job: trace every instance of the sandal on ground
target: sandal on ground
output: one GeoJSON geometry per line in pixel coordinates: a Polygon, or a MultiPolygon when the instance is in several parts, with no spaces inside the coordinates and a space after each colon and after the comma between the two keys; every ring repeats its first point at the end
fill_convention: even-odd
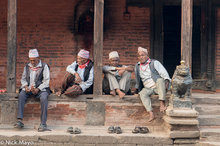
{"type": "Polygon", "coordinates": [[[114,126],[110,126],[108,129],[108,133],[115,133],[115,129],[114,126]]]}
{"type": "Polygon", "coordinates": [[[69,133],[74,134],[80,134],[81,132],[81,130],[80,129],[76,127],[72,132],[69,133]]]}
{"type": "Polygon", "coordinates": [[[149,133],[149,129],[146,127],[141,127],[140,132],[140,133],[144,134],[149,133]]]}
{"type": "Polygon", "coordinates": [[[40,124],[39,129],[38,127],[38,132],[50,131],[52,130],[48,129],[46,124],[40,124]]]}
{"type": "Polygon", "coordinates": [[[21,121],[17,121],[17,122],[18,123],[14,124],[14,128],[22,129],[24,126],[24,125],[21,121]]]}
{"type": "Polygon", "coordinates": [[[121,134],[122,132],[121,128],[119,127],[115,127],[115,133],[117,134],[121,134]]]}
{"type": "Polygon", "coordinates": [[[68,127],[67,130],[68,134],[69,133],[73,132],[73,127],[68,127]]]}
{"type": "Polygon", "coordinates": [[[141,129],[141,127],[136,126],[132,131],[132,133],[136,133],[134,134],[139,133],[140,133],[141,129]]]}

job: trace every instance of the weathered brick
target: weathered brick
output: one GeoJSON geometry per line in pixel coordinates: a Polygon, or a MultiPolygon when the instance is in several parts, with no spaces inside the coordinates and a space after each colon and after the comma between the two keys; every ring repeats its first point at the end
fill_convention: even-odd
{"type": "MultiPolygon", "coordinates": [[[[31,48],[38,48],[40,56],[42,60],[49,64],[51,72],[51,80],[50,84],[52,89],[60,86],[66,67],[75,60],[78,49],[87,47],[86,49],[90,50],[91,58],[93,58],[93,52],[91,44],[93,43],[92,34],[86,34],[84,37],[76,33],[72,33],[70,28],[73,27],[74,11],[78,1],[66,0],[65,1],[59,0],[55,2],[52,0],[34,0],[30,1],[26,0],[27,1],[19,1],[17,6],[18,8],[17,19],[17,66],[16,75],[18,88],[20,85],[20,81],[23,70],[23,68],[27,62],[28,58],[28,50],[31,48]]],[[[115,50],[119,52],[122,64],[134,64],[138,61],[136,55],[138,46],[150,48],[150,8],[142,7],[129,7],[129,11],[131,14],[131,20],[125,20],[123,16],[125,0],[121,1],[112,0],[114,1],[109,1],[105,8],[105,25],[103,46],[104,48],[103,62],[104,64],[108,63],[108,52],[115,50]]],[[[0,88],[6,88],[7,64],[7,4],[8,0],[1,0],[0,3],[1,8],[0,11],[0,58],[0,88]]],[[[77,14],[81,14],[92,6],[89,1],[85,1],[78,9],[77,14]]],[[[75,25],[79,25],[77,21],[75,25]]],[[[134,78],[134,74],[132,74],[132,78],[134,78]]],[[[78,21],[79,16],[77,18],[78,21]]]]}

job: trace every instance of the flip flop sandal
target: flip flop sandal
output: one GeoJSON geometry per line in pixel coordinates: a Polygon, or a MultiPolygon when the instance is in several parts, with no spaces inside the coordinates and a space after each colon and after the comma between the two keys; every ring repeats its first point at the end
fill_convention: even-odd
{"type": "Polygon", "coordinates": [[[68,133],[73,132],[73,127],[68,127],[67,131],[68,133]]]}
{"type": "Polygon", "coordinates": [[[149,129],[146,127],[141,127],[140,132],[140,133],[144,134],[149,133],[149,129]]]}
{"type": "Polygon", "coordinates": [[[122,132],[121,128],[119,127],[115,127],[115,133],[117,134],[121,134],[122,132]]]}
{"type": "Polygon", "coordinates": [[[17,121],[17,122],[18,123],[14,124],[14,128],[22,129],[24,126],[24,125],[21,121],[17,121]]]}
{"type": "Polygon", "coordinates": [[[46,125],[40,124],[39,129],[38,127],[38,132],[50,131],[52,130],[48,129],[46,125]]]}
{"type": "Polygon", "coordinates": [[[141,129],[141,127],[137,127],[137,125],[132,131],[132,133],[137,134],[135,133],[140,133],[141,129]]]}
{"type": "Polygon", "coordinates": [[[78,128],[75,128],[74,131],[70,132],[72,134],[80,134],[81,132],[82,131],[78,128]]]}
{"type": "Polygon", "coordinates": [[[110,126],[108,129],[108,133],[115,133],[115,129],[114,126],[110,126]]]}

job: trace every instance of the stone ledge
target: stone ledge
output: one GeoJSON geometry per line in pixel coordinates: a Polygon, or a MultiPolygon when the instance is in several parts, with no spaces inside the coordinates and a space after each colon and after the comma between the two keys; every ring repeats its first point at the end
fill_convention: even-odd
{"type": "MultiPolygon", "coordinates": [[[[75,97],[69,97],[64,95],[60,96],[60,97],[55,94],[50,94],[48,98],[49,101],[62,101],[79,102],[84,102],[91,101],[98,102],[102,102],[109,103],[107,102],[114,103],[121,103],[126,102],[137,103],[141,103],[141,101],[137,94],[133,95],[127,95],[122,99],[119,98],[119,96],[116,96],[114,97],[110,95],[102,95],[96,96],[92,94],[88,94],[82,95],[75,97]]],[[[8,94],[0,94],[0,101],[17,101],[18,99],[18,94],[12,94],[6,93],[8,94]]],[[[151,95],[152,103],[156,100],[158,100],[158,95],[153,95],[152,97],[151,95]]],[[[31,101],[33,102],[36,101],[38,100],[34,98],[29,98],[28,102],[31,101]]],[[[169,99],[169,95],[167,95],[167,100],[169,99]]],[[[159,104],[159,101],[158,102],[159,104]]]]}
{"type": "Polygon", "coordinates": [[[168,116],[173,117],[188,117],[191,118],[189,117],[193,118],[197,118],[199,114],[196,110],[192,109],[175,109],[167,108],[166,113],[168,116]]]}
{"type": "Polygon", "coordinates": [[[170,131],[170,138],[198,138],[200,136],[200,132],[198,131],[170,131]]]}
{"type": "Polygon", "coordinates": [[[163,117],[166,122],[172,125],[198,125],[199,123],[197,119],[193,118],[176,118],[165,116],[163,117]]]}

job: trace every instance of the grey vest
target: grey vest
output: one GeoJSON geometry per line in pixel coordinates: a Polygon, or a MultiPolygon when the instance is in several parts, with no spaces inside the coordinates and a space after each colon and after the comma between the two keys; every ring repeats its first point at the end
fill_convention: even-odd
{"type": "MultiPolygon", "coordinates": [[[[141,91],[144,86],[140,76],[140,65],[138,62],[135,67],[135,71],[136,83],[136,88],[139,90],[137,91],[141,91]]],[[[155,70],[154,64],[155,60],[153,59],[152,58],[150,63],[149,63],[151,74],[151,76],[154,81],[155,83],[159,77],[160,79],[161,77],[156,69],[155,70]]]]}
{"type": "MultiPolygon", "coordinates": [[[[36,88],[40,86],[41,83],[42,85],[43,77],[43,71],[46,64],[47,63],[42,62],[42,67],[37,71],[35,81],[35,86],[36,88]]],[[[30,72],[28,64],[25,66],[26,72],[26,80],[28,84],[29,87],[30,83],[30,72]]],[[[49,87],[45,89],[47,90],[45,91],[47,91],[50,95],[51,91],[49,87]]]]}

